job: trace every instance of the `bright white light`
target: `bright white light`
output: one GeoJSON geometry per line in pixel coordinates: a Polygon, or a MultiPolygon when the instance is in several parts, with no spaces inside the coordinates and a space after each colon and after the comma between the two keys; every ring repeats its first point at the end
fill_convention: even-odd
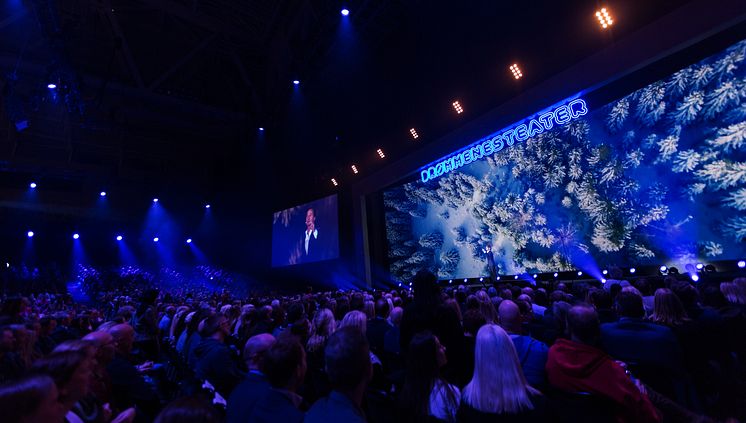
{"type": "Polygon", "coordinates": [[[742,260],[739,260],[737,264],[739,268],[743,268],[746,267],[746,261],[742,260]]]}
{"type": "Polygon", "coordinates": [[[696,282],[699,280],[699,276],[697,274],[693,274],[692,276],[691,274],[691,279],[696,282]]]}
{"type": "Polygon", "coordinates": [[[634,268],[630,268],[630,273],[634,274],[636,271],[637,270],[633,267],[634,268]]]}
{"type": "Polygon", "coordinates": [[[500,280],[500,278],[502,277],[498,276],[497,275],[496,280],[500,280]]]}
{"type": "Polygon", "coordinates": [[[533,277],[535,279],[539,276],[536,274],[534,274],[533,277]]]}
{"type": "Polygon", "coordinates": [[[153,240],[153,242],[159,242],[159,238],[158,237],[154,237],[153,240]]]}
{"type": "Polygon", "coordinates": [[[37,186],[37,184],[35,182],[31,182],[29,186],[31,189],[35,189],[37,186]]]}
{"type": "Polygon", "coordinates": [[[698,270],[700,270],[704,268],[704,265],[701,263],[697,263],[696,268],[698,270]]]}
{"type": "Polygon", "coordinates": [[[78,233],[74,233],[73,235],[73,239],[77,240],[80,237],[78,233]]]}
{"type": "Polygon", "coordinates": [[[210,204],[206,204],[205,207],[205,209],[210,209],[211,207],[211,205],[210,204]]]}
{"type": "Polygon", "coordinates": [[[602,277],[601,282],[605,284],[607,280],[604,278],[603,279],[602,277]]]}
{"type": "Polygon", "coordinates": [[[662,265],[659,269],[661,273],[663,273],[667,272],[668,268],[666,267],[668,266],[662,265]]]}
{"type": "Polygon", "coordinates": [[[351,167],[351,171],[352,170],[354,174],[358,174],[359,172],[357,167],[355,166],[357,165],[352,165],[351,167]]]}
{"type": "Polygon", "coordinates": [[[413,139],[417,139],[419,136],[415,128],[411,128],[410,131],[410,133],[413,138],[413,139]]]}
{"type": "Polygon", "coordinates": [[[153,203],[158,203],[159,201],[159,199],[157,198],[153,198],[153,203]]]}
{"type": "Polygon", "coordinates": [[[298,80],[293,80],[293,84],[295,85],[299,85],[300,81],[298,80]]]}
{"type": "Polygon", "coordinates": [[[519,79],[523,76],[522,72],[517,64],[512,64],[510,67],[510,71],[511,71],[515,79],[519,79]]]}
{"type": "Polygon", "coordinates": [[[56,89],[57,87],[57,85],[53,83],[49,83],[48,86],[49,89],[56,89]]]}
{"type": "Polygon", "coordinates": [[[464,111],[462,106],[461,106],[459,101],[454,101],[452,104],[457,114],[461,114],[464,111]]]}
{"type": "Polygon", "coordinates": [[[260,131],[264,131],[264,127],[259,127],[258,130],[260,131]]]}
{"type": "Polygon", "coordinates": [[[466,279],[465,277],[464,282],[467,282],[467,278],[466,279]]]}
{"type": "Polygon", "coordinates": [[[452,280],[449,280],[449,284],[452,284],[452,280]]]}
{"type": "Polygon", "coordinates": [[[192,239],[190,238],[189,237],[186,241],[187,245],[188,244],[192,243],[192,239]]]}
{"type": "Polygon", "coordinates": [[[556,278],[558,277],[558,273],[556,272],[552,275],[556,278]]]}
{"type": "Polygon", "coordinates": [[[104,197],[108,194],[104,191],[101,191],[100,194],[101,197],[104,197]]]}
{"type": "Polygon", "coordinates": [[[606,8],[603,8],[598,11],[595,14],[601,26],[605,29],[612,25],[613,21],[611,17],[606,8]]]}
{"type": "Polygon", "coordinates": [[[604,269],[602,272],[603,275],[607,275],[608,274],[608,270],[604,269]]]}
{"type": "Polygon", "coordinates": [[[27,233],[27,237],[32,238],[34,236],[34,232],[32,231],[28,231],[27,233]]]}
{"type": "Polygon", "coordinates": [[[10,267],[10,263],[6,262],[6,268],[9,268],[10,267]]]}
{"type": "Polygon", "coordinates": [[[119,236],[116,236],[116,240],[118,241],[122,241],[123,237],[121,235],[117,235],[119,236]]]}
{"type": "Polygon", "coordinates": [[[480,277],[480,282],[481,282],[485,279],[483,277],[480,277]]]}
{"type": "Polygon", "coordinates": [[[577,274],[578,276],[582,276],[583,274],[583,272],[582,271],[578,271],[577,274]]]}
{"type": "Polygon", "coordinates": [[[341,10],[341,14],[344,16],[348,16],[350,12],[349,11],[349,10],[345,8],[341,10]]]}
{"type": "Polygon", "coordinates": [[[382,149],[378,148],[380,149],[377,149],[377,153],[381,159],[385,158],[385,155],[382,149]]]}
{"type": "Polygon", "coordinates": [[[515,275],[514,278],[515,279],[517,280],[518,279],[518,275],[515,275]]]}

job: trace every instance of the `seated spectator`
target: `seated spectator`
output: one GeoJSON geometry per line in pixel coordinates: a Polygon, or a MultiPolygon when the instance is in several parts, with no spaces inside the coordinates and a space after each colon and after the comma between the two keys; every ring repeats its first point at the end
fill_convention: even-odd
{"type": "Polygon", "coordinates": [[[328,340],[325,352],[326,371],[333,390],[330,395],[317,401],[308,412],[304,422],[309,423],[327,423],[332,422],[365,423],[366,419],[362,406],[367,386],[372,377],[372,369],[368,344],[365,335],[352,326],[338,329],[328,340]]]}
{"type": "Polygon", "coordinates": [[[556,388],[569,393],[587,393],[608,399],[616,405],[614,412],[619,422],[656,422],[660,420],[657,412],[648,398],[641,384],[627,376],[626,369],[597,347],[600,335],[600,324],[595,309],[589,305],[576,305],[567,312],[567,322],[570,339],[559,339],[550,347],[546,368],[549,383],[556,388]]]}
{"type": "Polygon", "coordinates": [[[440,374],[441,370],[447,361],[445,349],[436,336],[429,332],[422,332],[414,337],[410,343],[405,382],[400,395],[400,408],[408,421],[417,422],[427,421],[429,416],[445,421],[454,422],[460,399],[460,392],[457,387],[448,383],[440,374]]]}
{"type": "Polygon", "coordinates": [[[616,313],[613,308],[613,304],[611,295],[609,291],[601,289],[591,288],[586,295],[586,301],[595,308],[599,316],[599,319],[602,324],[616,322],[618,319],[616,313]]]}
{"type": "Polygon", "coordinates": [[[379,298],[375,303],[375,318],[368,320],[366,334],[372,351],[376,354],[380,355],[384,350],[384,339],[385,335],[391,328],[391,326],[387,320],[389,313],[389,304],[385,299],[379,298]]]}
{"type": "Polygon", "coordinates": [[[154,423],[220,423],[221,419],[215,408],[208,401],[201,397],[195,396],[193,397],[187,397],[175,400],[165,407],[157,417],[154,423]]]}
{"type": "Polygon", "coordinates": [[[228,423],[236,423],[245,421],[246,416],[250,415],[256,403],[269,388],[270,386],[265,375],[261,369],[261,364],[266,352],[275,342],[275,338],[269,334],[259,334],[249,339],[246,343],[243,352],[243,357],[248,369],[248,372],[245,379],[239,383],[233,391],[228,399],[226,421],[228,423]]]}
{"type": "Polygon", "coordinates": [[[303,399],[296,392],[304,381],[306,370],[305,352],[300,342],[293,338],[285,338],[277,341],[265,352],[261,364],[261,368],[272,388],[265,391],[261,397],[256,403],[248,417],[248,421],[259,423],[266,423],[278,421],[283,422],[302,422],[304,415],[300,409],[303,399]]]}
{"type": "Polygon", "coordinates": [[[400,327],[403,315],[403,309],[400,307],[394,307],[389,316],[388,321],[391,326],[390,330],[384,335],[384,351],[394,354],[399,354],[400,350],[400,327]]]}
{"type": "Polygon", "coordinates": [[[24,377],[13,382],[0,386],[0,411],[3,421],[22,423],[62,422],[68,410],[59,400],[57,388],[53,379],[43,373],[24,377]]]}
{"type": "Polygon", "coordinates": [[[176,313],[176,308],[173,306],[167,306],[165,312],[158,324],[159,334],[160,337],[165,337],[169,336],[169,332],[172,325],[172,321],[176,313]]]}
{"type": "Polygon", "coordinates": [[[225,339],[230,333],[230,322],[223,314],[217,314],[206,319],[202,331],[203,340],[195,350],[196,361],[195,370],[195,376],[200,380],[208,380],[222,396],[227,397],[239,382],[244,378],[245,374],[239,369],[233,351],[225,343],[225,339]]]}
{"type": "Polygon", "coordinates": [[[20,357],[15,351],[15,340],[13,332],[10,327],[0,327],[0,383],[15,379],[21,376],[25,370],[25,365],[20,357]]]}
{"type": "Polygon", "coordinates": [[[522,333],[522,325],[523,321],[517,305],[512,300],[504,300],[500,305],[498,312],[500,325],[510,336],[516,349],[521,367],[526,379],[531,386],[538,388],[543,388],[546,383],[545,367],[548,353],[548,347],[543,343],[529,336],[522,333]]]}
{"type": "Polygon", "coordinates": [[[527,422],[548,420],[546,405],[542,394],[530,386],[523,375],[515,348],[508,334],[497,325],[487,324],[478,330],[475,357],[475,367],[472,380],[465,386],[458,414],[458,422],[500,421],[505,418],[515,421],[527,422]]]}

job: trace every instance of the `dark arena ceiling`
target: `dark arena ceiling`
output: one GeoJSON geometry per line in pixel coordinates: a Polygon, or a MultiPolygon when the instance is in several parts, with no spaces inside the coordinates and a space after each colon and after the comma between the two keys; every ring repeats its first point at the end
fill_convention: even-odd
{"type": "Polygon", "coordinates": [[[32,178],[46,178],[51,185],[87,187],[95,191],[103,184],[139,190],[172,190],[203,198],[230,191],[265,199],[266,209],[277,209],[335,192],[460,126],[522,92],[687,3],[683,1],[540,1],[504,2],[491,0],[455,1],[352,0],[348,1],[292,0],[4,0],[0,12],[0,76],[3,98],[0,131],[0,189],[7,190],[32,178]],[[600,31],[594,13],[599,6],[608,6],[617,20],[610,31],[600,31]],[[525,77],[515,82],[507,67],[519,62],[525,77]],[[465,112],[457,116],[450,105],[458,99],[465,112]],[[410,137],[410,127],[420,134],[416,141],[410,137]],[[340,15],[343,6],[351,10],[348,18],[340,15]],[[361,173],[353,175],[350,165],[357,165],[361,173]],[[384,150],[386,159],[379,159],[377,148],[384,150]]]}

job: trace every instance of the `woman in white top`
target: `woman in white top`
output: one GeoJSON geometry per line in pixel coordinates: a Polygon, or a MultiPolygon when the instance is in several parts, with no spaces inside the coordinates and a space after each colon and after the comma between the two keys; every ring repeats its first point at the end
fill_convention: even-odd
{"type": "Polygon", "coordinates": [[[455,422],[461,395],[458,388],[450,384],[441,377],[440,371],[447,361],[444,347],[435,335],[429,332],[422,332],[414,336],[409,346],[407,372],[405,382],[400,395],[401,410],[406,416],[402,421],[420,422],[431,421],[431,417],[450,422],[455,422]]]}

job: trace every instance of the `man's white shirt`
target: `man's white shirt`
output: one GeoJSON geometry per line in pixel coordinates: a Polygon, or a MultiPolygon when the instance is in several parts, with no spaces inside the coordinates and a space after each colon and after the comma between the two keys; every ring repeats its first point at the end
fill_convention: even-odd
{"type": "Polygon", "coordinates": [[[305,231],[305,253],[308,254],[309,242],[311,235],[313,235],[314,239],[317,239],[318,235],[318,230],[314,228],[313,232],[305,231]]]}

